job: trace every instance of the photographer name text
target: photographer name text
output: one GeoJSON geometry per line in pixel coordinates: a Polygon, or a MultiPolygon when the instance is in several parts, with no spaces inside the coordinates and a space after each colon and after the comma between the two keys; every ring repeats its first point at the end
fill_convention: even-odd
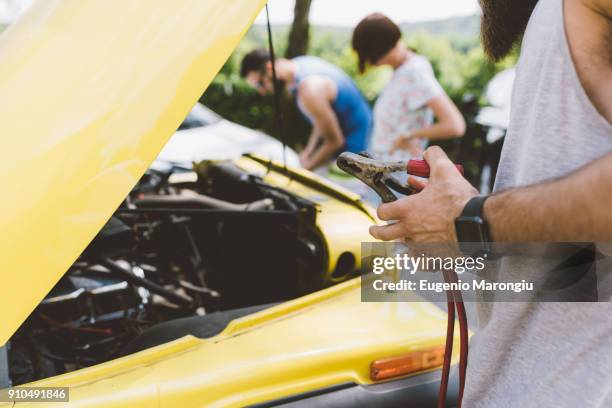
{"type": "Polygon", "coordinates": [[[465,282],[459,281],[450,283],[446,282],[434,282],[424,279],[416,281],[406,280],[401,280],[393,282],[386,281],[382,279],[377,279],[372,282],[372,286],[375,291],[391,291],[395,292],[400,291],[417,291],[434,292],[438,293],[448,291],[487,291],[491,292],[504,291],[510,291],[516,293],[534,290],[534,283],[523,280],[519,282],[493,282],[485,280],[474,280],[470,282],[465,282]]]}

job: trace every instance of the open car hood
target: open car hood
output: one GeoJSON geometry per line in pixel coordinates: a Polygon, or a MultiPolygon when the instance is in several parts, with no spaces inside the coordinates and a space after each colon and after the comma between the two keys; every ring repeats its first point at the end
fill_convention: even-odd
{"type": "Polygon", "coordinates": [[[0,220],[0,275],[0,345],[4,344],[93,238],[140,177],[221,67],[264,4],[266,0],[153,0],[130,2],[119,0],[40,0],[0,37],[0,104],[3,113],[0,122],[0,182],[4,199],[0,220]]]}

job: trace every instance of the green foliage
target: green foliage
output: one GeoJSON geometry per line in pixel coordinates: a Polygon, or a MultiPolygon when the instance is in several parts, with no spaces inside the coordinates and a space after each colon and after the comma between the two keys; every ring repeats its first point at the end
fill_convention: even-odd
{"type": "Polygon", "coordinates": [[[517,55],[512,55],[500,63],[494,64],[487,60],[481,47],[477,45],[467,49],[457,47],[455,43],[445,37],[434,37],[424,32],[420,32],[408,38],[408,45],[427,57],[432,64],[436,77],[447,93],[458,105],[462,105],[464,100],[468,96],[472,96],[478,99],[482,94],[486,85],[496,73],[515,64],[517,55]]]}
{"type": "MultiPolygon", "coordinates": [[[[516,53],[500,63],[494,64],[487,61],[475,35],[470,36],[466,34],[451,37],[443,35],[436,36],[424,31],[412,32],[404,37],[407,44],[429,59],[440,83],[466,116],[469,115],[467,101],[481,98],[485,87],[494,74],[516,63],[516,53]]],[[[256,47],[267,47],[267,36],[263,26],[254,26],[245,37],[203,96],[202,101],[212,109],[228,119],[252,128],[259,129],[267,133],[279,137],[279,131],[274,121],[273,97],[262,97],[249,87],[239,76],[240,62],[245,53],[256,47]]],[[[353,78],[368,100],[373,102],[386,83],[391,73],[389,69],[370,69],[363,75],[357,74],[357,59],[350,46],[350,30],[340,28],[312,27],[309,54],[321,57],[337,65],[353,78]]],[[[284,95],[283,110],[285,121],[283,133],[289,145],[298,148],[303,145],[310,129],[293,104],[284,95]]],[[[285,50],[288,27],[274,27],[274,42],[277,55],[283,55],[285,50]]]]}

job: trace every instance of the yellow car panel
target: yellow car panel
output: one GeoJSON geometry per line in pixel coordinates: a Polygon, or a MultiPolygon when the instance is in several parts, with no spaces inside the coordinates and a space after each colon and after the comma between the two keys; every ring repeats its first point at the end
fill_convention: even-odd
{"type": "Polygon", "coordinates": [[[40,0],[0,37],[0,105],[3,109],[0,124],[0,182],[4,197],[0,221],[0,280],[0,346],[8,339],[96,234],[152,161],[235,47],[264,4],[263,0],[40,0]]]}
{"type": "MultiPolygon", "coordinates": [[[[87,407],[241,407],[349,382],[364,384],[371,383],[369,376],[370,363],[374,360],[444,344],[446,315],[431,303],[368,303],[360,301],[360,279],[355,279],[333,287],[234,321],[218,336],[208,339],[197,339],[190,336],[113,361],[30,384],[28,386],[70,386],[70,406],[87,407]]],[[[18,407],[52,407],[54,403],[45,403],[17,404],[18,407]]]]}

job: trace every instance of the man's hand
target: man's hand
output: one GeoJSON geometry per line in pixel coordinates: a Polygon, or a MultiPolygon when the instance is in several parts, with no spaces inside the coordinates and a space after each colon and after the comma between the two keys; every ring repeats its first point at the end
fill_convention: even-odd
{"type": "Polygon", "coordinates": [[[299,160],[302,167],[308,169],[310,164],[310,162],[308,152],[304,151],[302,151],[299,155],[299,160]]]}
{"type": "Polygon", "coordinates": [[[410,176],[408,182],[414,187],[423,191],[403,198],[397,201],[379,206],[378,211],[379,218],[383,220],[397,220],[396,223],[384,226],[370,226],[370,233],[374,238],[388,241],[400,238],[408,242],[432,242],[436,243],[451,242],[457,242],[454,221],[460,214],[469,199],[479,193],[460,173],[441,148],[434,146],[427,149],[424,154],[424,158],[430,166],[430,181],[426,183],[410,176]]]}

